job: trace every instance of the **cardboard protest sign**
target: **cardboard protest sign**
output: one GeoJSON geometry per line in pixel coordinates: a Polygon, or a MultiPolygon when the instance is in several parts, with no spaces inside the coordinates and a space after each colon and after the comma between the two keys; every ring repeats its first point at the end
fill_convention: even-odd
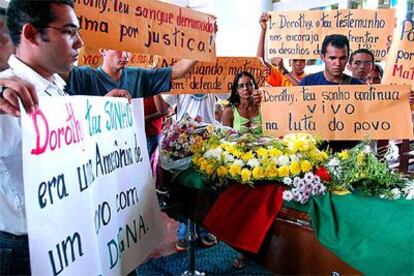
{"type": "Polygon", "coordinates": [[[263,88],[263,100],[262,104],[263,128],[265,133],[275,136],[281,136],[294,132],[305,132],[322,137],[327,140],[362,140],[368,137],[372,139],[386,139],[399,138],[404,139],[413,137],[413,125],[408,100],[409,86],[397,85],[399,86],[383,85],[366,86],[360,85],[345,85],[343,86],[333,86],[279,87],[263,88]]]}
{"type": "MultiPolygon", "coordinates": [[[[96,68],[102,65],[103,61],[103,57],[102,56],[97,49],[89,48],[80,48],[80,51],[78,61],[78,66],[89,66],[93,68],[96,68]]],[[[159,61],[159,56],[131,53],[129,61],[129,66],[134,67],[142,67],[146,68],[151,67],[156,67],[159,61]]]]}
{"type": "Polygon", "coordinates": [[[385,69],[383,78],[382,83],[391,84],[408,84],[414,87],[414,21],[411,19],[405,19],[402,23],[400,27],[396,31],[396,35],[394,35],[393,40],[390,51],[387,61],[387,65],[385,69]]]}
{"type": "MultiPolygon", "coordinates": [[[[235,76],[242,71],[246,71],[252,74],[260,88],[264,83],[263,71],[265,66],[260,59],[253,57],[218,57],[214,63],[201,62],[197,63],[195,67],[186,75],[184,79],[174,80],[171,93],[175,94],[196,93],[227,93],[231,91],[231,87],[235,76]]],[[[165,65],[167,61],[162,59],[161,65],[165,65]]]]}
{"type": "Polygon", "coordinates": [[[215,57],[215,49],[214,16],[194,11],[190,9],[154,0],[142,0],[138,1],[130,0],[97,1],[75,0],[75,10],[79,21],[83,39],[86,46],[97,49],[102,48],[122,50],[138,53],[159,55],[168,57],[183,58],[206,61],[212,61],[215,57]]]}
{"type": "MultiPolygon", "coordinates": [[[[263,78],[264,65],[261,60],[255,57],[217,57],[214,62],[198,62],[188,74],[183,79],[173,80],[171,93],[176,94],[188,94],[195,93],[199,94],[206,93],[227,93],[231,90],[231,86],[236,75],[243,71],[247,71],[253,75],[259,87],[264,85],[264,76],[263,78]]],[[[131,53],[130,61],[128,67],[140,67],[149,68],[173,66],[179,59],[131,53]]],[[[90,48],[83,48],[80,53],[79,60],[79,66],[86,65],[93,67],[99,67],[102,63],[102,57],[98,51],[90,48]]]]}
{"type": "Polygon", "coordinates": [[[273,57],[313,59],[320,57],[321,46],[325,36],[332,34],[341,34],[347,36],[350,42],[350,49],[354,51],[361,48],[366,48],[372,51],[376,59],[382,60],[386,58],[387,54],[387,45],[391,40],[396,21],[394,9],[381,9],[375,10],[353,9],[351,10],[313,11],[287,12],[269,12],[271,19],[268,25],[267,36],[267,52],[269,56],[273,57]]]}
{"type": "Polygon", "coordinates": [[[144,130],[143,106],[142,99],[135,100],[132,106],[125,99],[104,97],[79,97],[41,97],[39,109],[30,115],[22,115],[24,183],[31,263],[31,272],[36,275],[125,275],[137,267],[163,238],[163,230],[149,163],[144,130]]]}

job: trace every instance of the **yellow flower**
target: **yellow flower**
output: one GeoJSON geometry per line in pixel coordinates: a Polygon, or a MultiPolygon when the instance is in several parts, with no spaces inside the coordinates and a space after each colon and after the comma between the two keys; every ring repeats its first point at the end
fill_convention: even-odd
{"type": "Polygon", "coordinates": [[[224,166],[220,166],[217,170],[217,175],[220,177],[225,177],[227,175],[228,171],[228,169],[224,166]]]}
{"type": "Polygon", "coordinates": [[[349,152],[348,150],[345,150],[341,151],[338,155],[340,159],[345,160],[349,158],[349,152]]]}
{"type": "Polygon", "coordinates": [[[252,172],[253,177],[255,180],[259,180],[263,178],[264,178],[264,174],[263,170],[264,171],[262,167],[260,166],[258,166],[254,168],[252,172]]]}
{"type": "Polygon", "coordinates": [[[232,177],[236,177],[240,172],[241,171],[241,167],[240,166],[236,164],[232,164],[230,167],[230,170],[229,171],[232,177]]]}
{"type": "Polygon", "coordinates": [[[302,160],[300,163],[300,168],[303,172],[307,172],[312,170],[312,164],[307,160],[302,160]]]}
{"type": "Polygon", "coordinates": [[[245,162],[249,161],[249,160],[254,158],[254,154],[250,151],[241,155],[241,159],[245,162]]]}
{"type": "Polygon", "coordinates": [[[192,158],[192,162],[197,166],[199,166],[199,160],[201,156],[196,154],[196,156],[195,154],[192,158]]]}
{"type": "Polygon", "coordinates": [[[201,159],[203,159],[200,164],[200,169],[204,171],[205,171],[207,167],[209,164],[209,162],[203,158],[201,159]]]}
{"type": "Polygon", "coordinates": [[[363,163],[365,158],[365,154],[364,152],[360,152],[357,156],[357,162],[359,166],[360,164],[360,167],[363,163]]]}
{"type": "Polygon", "coordinates": [[[214,168],[213,166],[209,164],[209,165],[206,166],[205,170],[207,174],[208,175],[212,175],[214,172],[214,168]]]}
{"type": "Polygon", "coordinates": [[[305,149],[307,148],[305,142],[306,141],[299,140],[297,140],[293,142],[293,145],[291,150],[294,152],[301,151],[307,150],[305,149]]]}
{"type": "Polygon", "coordinates": [[[275,164],[273,163],[271,164],[267,167],[266,174],[269,178],[274,178],[278,176],[278,170],[275,164]]]}
{"type": "Polygon", "coordinates": [[[243,152],[239,150],[234,148],[231,153],[237,158],[239,158],[243,153],[243,152]]]}
{"type": "Polygon", "coordinates": [[[289,169],[292,174],[295,175],[299,174],[301,172],[301,168],[299,162],[297,161],[292,161],[289,166],[289,169]]]}
{"type": "Polygon", "coordinates": [[[287,165],[283,165],[285,166],[280,166],[282,167],[278,168],[278,173],[280,177],[285,177],[289,176],[289,167],[287,165]]]}
{"type": "Polygon", "coordinates": [[[247,182],[251,180],[251,176],[252,174],[250,170],[248,169],[243,169],[242,171],[241,169],[241,174],[242,182],[247,182]]]}
{"type": "Polygon", "coordinates": [[[326,160],[328,157],[327,153],[323,151],[320,151],[316,149],[314,150],[312,150],[311,154],[310,152],[310,157],[320,162],[326,160]]]}
{"type": "Polygon", "coordinates": [[[262,147],[258,148],[256,152],[258,157],[263,159],[267,157],[269,153],[268,154],[268,150],[262,147]]]}
{"type": "Polygon", "coordinates": [[[275,148],[271,148],[269,151],[269,155],[272,157],[277,157],[281,155],[282,155],[282,153],[279,149],[275,148]]]}

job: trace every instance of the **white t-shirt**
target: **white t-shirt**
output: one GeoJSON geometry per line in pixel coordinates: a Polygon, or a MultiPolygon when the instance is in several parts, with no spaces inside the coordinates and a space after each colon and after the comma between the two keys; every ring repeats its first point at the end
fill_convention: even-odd
{"type": "Polygon", "coordinates": [[[162,96],[164,100],[171,106],[177,105],[176,120],[180,120],[186,113],[193,118],[200,116],[205,123],[215,123],[215,114],[214,109],[217,99],[224,99],[228,98],[228,95],[222,94],[189,94],[171,95],[167,95],[163,94],[162,96]]]}
{"type": "MultiPolygon", "coordinates": [[[[27,228],[25,210],[24,193],[22,160],[22,140],[21,133],[20,118],[14,117],[7,115],[0,115],[0,139],[1,143],[0,154],[0,231],[7,232],[16,235],[20,235],[27,234],[27,228]]],[[[17,76],[33,85],[38,96],[59,96],[66,95],[64,91],[65,81],[55,73],[52,83],[45,79],[35,71],[13,55],[8,60],[10,69],[0,72],[0,77],[4,77],[17,76]]]]}

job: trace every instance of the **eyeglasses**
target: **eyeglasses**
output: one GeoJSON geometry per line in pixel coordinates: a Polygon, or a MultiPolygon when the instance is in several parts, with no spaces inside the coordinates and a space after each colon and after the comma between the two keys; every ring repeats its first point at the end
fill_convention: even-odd
{"type": "Polygon", "coordinates": [[[253,82],[249,82],[247,83],[241,83],[237,85],[237,89],[240,90],[244,89],[244,88],[248,89],[252,89],[254,85],[253,82]]]}
{"type": "Polygon", "coordinates": [[[353,62],[356,66],[362,66],[360,65],[367,66],[373,64],[373,62],[371,61],[362,61],[358,60],[353,62]]]}
{"type": "Polygon", "coordinates": [[[69,35],[71,37],[75,37],[76,35],[80,35],[80,28],[75,26],[67,26],[61,27],[49,26],[44,27],[47,28],[51,28],[60,31],[61,33],[69,35]]]}

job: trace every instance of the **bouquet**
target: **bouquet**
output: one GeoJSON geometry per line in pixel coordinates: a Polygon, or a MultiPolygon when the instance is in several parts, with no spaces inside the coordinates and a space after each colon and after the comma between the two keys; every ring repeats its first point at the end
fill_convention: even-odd
{"type": "Polygon", "coordinates": [[[328,153],[317,148],[319,141],[309,134],[295,134],[287,135],[282,139],[276,139],[268,137],[261,137],[250,134],[246,134],[242,136],[221,137],[213,136],[205,141],[200,149],[194,153],[193,160],[194,166],[202,172],[210,179],[209,183],[215,183],[215,185],[224,185],[231,181],[238,182],[244,184],[253,185],[258,182],[269,181],[279,181],[285,184],[288,189],[283,196],[287,199],[290,198],[303,203],[307,201],[311,195],[316,195],[323,194],[326,189],[320,177],[314,174],[313,170],[317,168],[321,165],[328,159],[328,153]]]}
{"type": "Polygon", "coordinates": [[[196,121],[188,115],[184,115],[180,121],[175,121],[169,120],[165,125],[162,132],[163,138],[160,145],[161,145],[160,156],[161,166],[165,169],[169,170],[174,169],[181,170],[185,170],[191,162],[191,157],[194,151],[201,147],[203,141],[209,137],[209,134],[212,130],[212,126],[202,124],[196,121]]]}
{"type": "MultiPolygon", "coordinates": [[[[410,180],[399,173],[390,170],[386,161],[379,161],[373,153],[367,142],[364,142],[349,150],[344,150],[333,155],[328,162],[326,166],[332,179],[330,183],[331,188],[335,190],[346,190],[369,196],[377,196],[389,199],[398,199],[402,197],[408,198],[413,196],[412,180],[410,180]]],[[[385,156],[393,154],[387,152],[385,156]]],[[[394,150],[392,147],[390,151],[394,150]]]]}

